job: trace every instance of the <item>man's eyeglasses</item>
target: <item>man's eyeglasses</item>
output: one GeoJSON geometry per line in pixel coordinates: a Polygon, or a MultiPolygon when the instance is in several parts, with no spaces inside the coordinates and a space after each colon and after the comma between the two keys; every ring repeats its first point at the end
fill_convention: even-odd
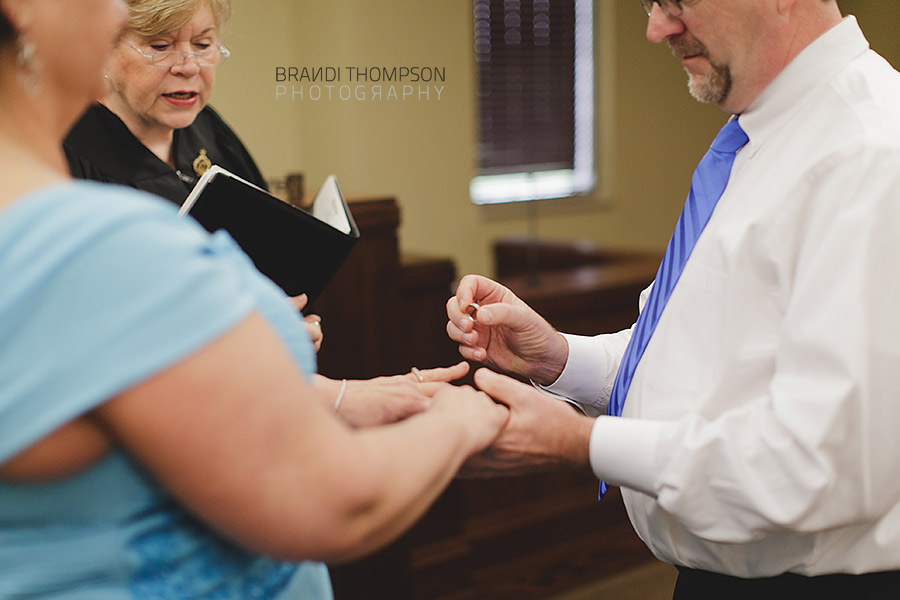
{"type": "Polygon", "coordinates": [[[199,66],[216,66],[222,62],[230,56],[230,51],[216,40],[215,44],[203,50],[194,52],[188,52],[176,50],[159,51],[152,53],[148,53],[128,42],[123,42],[138,52],[155,66],[163,68],[170,68],[184,65],[189,57],[194,59],[199,66]]]}
{"type": "Polygon", "coordinates": [[[654,2],[659,5],[666,16],[670,18],[677,18],[681,16],[683,11],[682,2],[681,0],[641,0],[641,4],[649,17],[651,13],[654,2]]]}

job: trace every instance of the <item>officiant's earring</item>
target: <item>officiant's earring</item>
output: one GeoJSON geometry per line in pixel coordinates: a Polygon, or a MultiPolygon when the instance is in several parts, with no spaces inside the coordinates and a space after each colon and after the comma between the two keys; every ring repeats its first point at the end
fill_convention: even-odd
{"type": "Polygon", "coordinates": [[[41,71],[40,62],[37,56],[35,45],[20,34],[16,42],[17,50],[16,58],[17,74],[27,93],[32,97],[37,96],[40,90],[41,84],[41,71]]]}

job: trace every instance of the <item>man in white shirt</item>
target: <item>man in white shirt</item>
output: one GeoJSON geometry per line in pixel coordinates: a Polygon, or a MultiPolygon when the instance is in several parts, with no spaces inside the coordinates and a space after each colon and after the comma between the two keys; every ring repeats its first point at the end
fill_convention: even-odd
{"type": "Polygon", "coordinates": [[[675,286],[633,375],[621,418],[606,417],[606,405],[632,330],[594,337],[562,335],[500,284],[479,276],[466,276],[448,303],[448,332],[463,356],[530,379],[544,392],[482,368],[475,383],[512,409],[509,425],[491,453],[471,469],[491,473],[550,465],[589,466],[600,479],[621,486],[632,524],[657,557],[680,568],[675,598],[736,598],[745,593],[791,598],[801,593],[831,593],[841,589],[864,598],[900,598],[900,332],[900,74],[871,49],[853,17],[843,19],[835,0],[646,0],[649,40],[668,43],[687,71],[691,95],[735,115],[750,141],[738,151],[728,183],[675,286]],[[590,418],[547,398],[547,393],[583,404],[590,418]]]}

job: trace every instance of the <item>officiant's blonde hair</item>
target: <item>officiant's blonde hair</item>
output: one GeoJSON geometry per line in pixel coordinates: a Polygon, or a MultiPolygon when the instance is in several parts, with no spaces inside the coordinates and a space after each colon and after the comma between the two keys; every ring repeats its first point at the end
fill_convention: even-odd
{"type": "Polygon", "coordinates": [[[129,28],[137,34],[148,36],[175,31],[187,24],[203,3],[207,3],[211,8],[219,33],[231,15],[231,0],[126,0],[130,13],[129,28]]]}

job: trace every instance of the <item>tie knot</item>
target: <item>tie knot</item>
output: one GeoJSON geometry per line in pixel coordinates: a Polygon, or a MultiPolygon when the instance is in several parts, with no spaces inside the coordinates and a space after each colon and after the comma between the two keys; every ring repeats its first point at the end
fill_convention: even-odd
{"type": "Polygon", "coordinates": [[[711,149],[725,153],[734,153],[748,142],[749,138],[740,126],[736,117],[727,122],[715,138],[711,145],[711,149]]]}

